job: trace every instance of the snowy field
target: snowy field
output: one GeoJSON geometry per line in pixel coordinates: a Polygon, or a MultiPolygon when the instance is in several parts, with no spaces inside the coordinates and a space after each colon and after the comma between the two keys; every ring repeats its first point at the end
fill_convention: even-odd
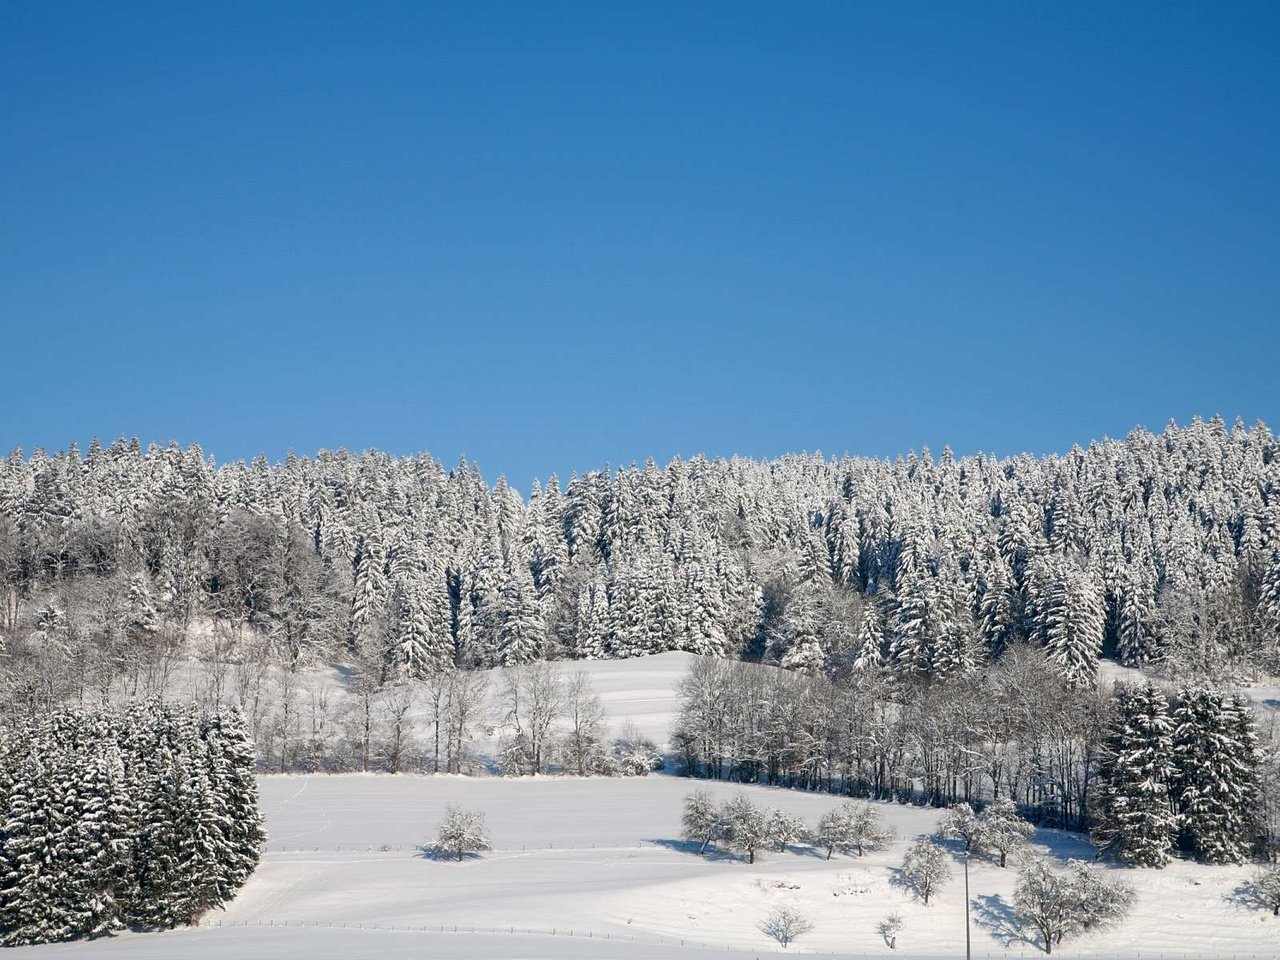
{"type": "MultiPolygon", "coordinates": [[[[955,957],[964,949],[964,879],[957,860],[951,881],[927,909],[892,882],[908,842],[934,828],[939,812],[882,803],[878,808],[899,839],[883,851],[826,861],[814,850],[766,854],[754,865],[726,854],[701,857],[678,841],[682,798],[699,785],[725,798],[744,788],[759,802],[802,816],[811,824],[836,801],[830,797],[769,788],[697,783],[664,775],[633,779],[522,778],[364,775],[262,777],[261,796],[270,837],[262,864],[239,897],[199,929],[12,950],[14,958],[73,955],[91,960],[180,957],[207,960],[282,958],[661,958],[751,957],[782,952],[759,928],[767,913],[778,904],[796,905],[816,927],[787,951],[820,956],[955,957]],[[450,801],[486,811],[494,851],[458,864],[424,858],[418,850],[450,801]],[[877,932],[878,922],[896,908],[906,920],[894,953],[877,932]]],[[[1117,929],[1066,944],[1054,956],[1259,958],[1280,955],[1280,920],[1243,902],[1236,892],[1248,870],[1177,863],[1161,871],[1124,871],[1138,891],[1134,913],[1117,929]]],[[[668,654],[643,660],[589,665],[613,723],[628,719],[662,742],[678,704],[671,688],[685,670],[687,655],[668,654]]],[[[1008,923],[1015,871],[975,860],[970,874],[974,956],[1044,956],[1008,923]]],[[[1078,836],[1045,831],[1036,838],[1043,853],[1089,857],[1092,851],[1078,836]]]]}

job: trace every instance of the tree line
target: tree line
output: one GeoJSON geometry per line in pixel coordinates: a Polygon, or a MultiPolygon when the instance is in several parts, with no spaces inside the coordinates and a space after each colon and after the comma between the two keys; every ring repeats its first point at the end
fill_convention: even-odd
{"type": "Polygon", "coordinates": [[[770,461],[683,459],[548,479],[522,498],[502,477],[490,485],[473,463],[446,469],[431,457],[339,452],[218,465],[197,446],[142,446],[135,440],[28,456],[16,451],[0,463],[0,675],[10,710],[31,712],[103,694],[164,695],[184,683],[204,702],[237,702],[258,740],[307,704],[302,683],[278,677],[332,665],[372,690],[453,670],[559,659],[626,657],[671,650],[773,663],[811,674],[888,671],[900,680],[943,680],[980,674],[1012,648],[1035,645],[1066,684],[1087,689],[1104,658],[1220,683],[1280,666],[1280,446],[1267,428],[1213,420],[1092,443],[1059,456],[962,457],[925,451],[892,460],[798,454],[770,461]]]}
{"type": "Polygon", "coordinates": [[[1248,699],[1200,685],[1183,685],[1170,700],[1155,686],[1079,687],[1063,679],[1042,647],[1019,646],[978,673],[944,682],[905,680],[886,673],[803,674],[739,662],[694,660],[678,687],[684,700],[673,731],[672,750],[688,776],[782,786],[939,807],[1011,801],[1036,823],[1093,833],[1100,845],[1129,863],[1162,863],[1175,849],[1210,862],[1234,862],[1258,854],[1274,859],[1280,851],[1280,746],[1271,716],[1263,727],[1248,699]]]}

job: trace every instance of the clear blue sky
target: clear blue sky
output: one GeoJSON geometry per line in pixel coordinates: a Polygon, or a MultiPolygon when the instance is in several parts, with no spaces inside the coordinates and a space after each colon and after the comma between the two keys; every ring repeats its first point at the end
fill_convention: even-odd
{"type": "Polygon", "coordinates": [[[97,435],[200,442],[221,460],[342,446],[470,457],[524,489],[532,476],[697,452],[767,456],[802,450],[883,455],[919,448],[1041,452],[1197,414],[1280,421],[1280,5],[1235,3],[639,4],[187,4],[8,2],[0,11],[0,445],[56,449],[97,435]]]}

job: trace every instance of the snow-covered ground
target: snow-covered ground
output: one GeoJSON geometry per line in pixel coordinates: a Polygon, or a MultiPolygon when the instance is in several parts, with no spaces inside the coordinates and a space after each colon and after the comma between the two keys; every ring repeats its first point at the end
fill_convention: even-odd
{"type": "MultiPolygon", "coordinates": [[[[589,676],[593,692],[598,695],[605,709],[610,736],[616,736],[627,722],[632,724],[637,732],[661,746],[667,742],[681,703],[675,691],[677,685],[697,656],[679,652],[669,652],[635,659],[559,662],[554,665],[564,678],[580,671],[589,676]]],[[[496,723],[504,713],[503,694],[508,668],[496,668],[488,671],[488,717],[496,723]]],[[[491,739],[475,745],[480,752],[492,751],[497,740],[491,739]]],[[[418,728],[425,731],[429,725],[425,711],[420,709],[418,728]]]]}
{"type": "MultiPolygon", "coordinates": [[[[883,851],[828,861],[811,849],[767,854],[755,864],[717,853],[704,858],[678,841],[682,797],[699,785],[724,798],[743,788],[758,801],[816,822],[834,798],[779,789],[698,783],[663,775],[634,779],[520,778],[362,775],[262,777],[262,804],[271,837],[261,866],[238,898],[199,929],[9,951],[16,958],[73,955],[91,960],[178,957],[212,960],[264,958],[625,958],[754,956],[781,951],[759,928],[774,905],[793,904],[814,921],[816,928],[788,951],[848,956],[955,957],[963,948],[965,902],[961,864],[956,860],[952,880],[926,909],[892,882],[908,842],[934,828],[939,812],[887,804],[878,807],[899,839],[883,851]],[[486,811],[495,851],[457,864],[425,858],[417,851],[450,801],[486,811]],[[877,931],[878,922],[896,908],[906,920],[894,954],[877,931]]],[[[1138,893],[1133,914],[1115,930],[1065,944],[1060,954],[1096,957],[1266,957],[1280,955],[1280,920],[1245,903],[1235,891],[1249,871],[1178,863],[1160,871],[1124,871],[1138,893]]],[[[629,718],[660,741],[678,704],[671,688],[685,670],[686,655],[668,654],[643,660],[588,665],[615,724],[629,718]]],[[[974,956],[1043,956],[1010,926],[1008,912],[1016,873],[976,860],[969,873],[974,956]]],[[[1046,831],[1036,838],[1043,852],[1062,857],[1092,855],[1079,837],[1046,831]]]]}

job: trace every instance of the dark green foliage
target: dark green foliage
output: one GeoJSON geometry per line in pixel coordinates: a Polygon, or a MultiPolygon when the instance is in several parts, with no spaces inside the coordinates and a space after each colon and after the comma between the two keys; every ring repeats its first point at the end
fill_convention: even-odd
{"type": "Polygon", "coordinates": [[[0,943],[8,946],[98,936],[126,926],[161,928],[192,922],[231,897],[254,870],[265,835],[257,805],[253,749],[238,714],[211,715],[154,701],[121,709],[65,710],[0,729],[0,943]]]}
{"type": "Polygon", "coordinates": [[[1123,862],[1139,866],[1159,867],[1167,862],[1176,836],[1178,823],[1170,790],[1175,772],[1172,756],[1172,723],[1167,699],[1153,685],[1137,688],[1121,688],[1116,694],[1116,711],[1105,738],[1093,840],[1102,848],[1113,852],[1123,862]]]}

